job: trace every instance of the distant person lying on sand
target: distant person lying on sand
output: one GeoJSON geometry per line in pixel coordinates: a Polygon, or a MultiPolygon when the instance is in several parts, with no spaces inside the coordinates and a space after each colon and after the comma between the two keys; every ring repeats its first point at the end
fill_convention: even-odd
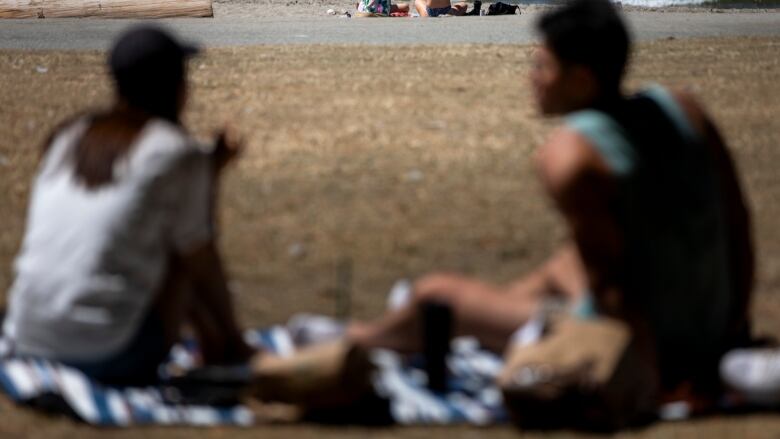
{"type": "Polygon", "coordinates": [[[239,143],[223,132],[212,152],[205,152],[190,136],[179,120],[187,99],[186,60],[196,52],[156,28],[138,27],[123,34],[111,51],[109,62],[117,97],[111,109],[76,118],[58,128],[44,146],[44,153],[32,191],[24,239],[17,261],[3,333],[12,343],[15,355],[49,358],[76,367],[98,381],[110,384],[146,384],[156,380],[158,366],[167,359],[172,344],[178,340],[183,325],[188,324],[196,331],[206,364],[245,362],[253,352],[244,342],[232,308],[231,297],[215,241],[214,204],[221,171],[238,149],[239,143]]]}
{"type": "MultiPolygon", "coordinates": [[[[414,0],[415,9],[421,17],[435,17],[443,15],[450,15],[461,16],[466,15],[467,7],[467,3],[463,2],[452,5],[449,0],[414,0]]],[[[409,3],[403,3],[393,4],[388,0],[362,0],[356,4],[357,13],[366,16],[393,15],[394,14],[407,14],[411,11],[409,3]]],[[[479,15],[479,6],[476,6],[475,15],[479,15]]],[[[476,5],[482,2],[475,2],[476,5]]]]}
{"type": "Polygon", "coordinates": [[[410,9],[409,3],[400,3],[394,4],[387,0],[360,0],[355,6],[358,14],[366,14],[367,16],[376,15],[404,14],[408,14],[410,9]]]}
{"type": "Polygon", "coordinates": [[[410,4],[408,3],[400,3],[392,4],[391,2],[390,9],[390,13],[393,14],[408,14],[410,10],[410,4]]]}
{"type": "Polygon", "coordinates": [[[467,3],[461,2],[455,4],[451,4],[450,0],[414,0],[415,8],[421,17],[436,17],[444,15],[462,16],[466,14],[467,8],[467,3]]]}
{"type": "Polygon", "coordinates": [[[507,348],[514,333],[540,311],[546,299],[554,295],[565,301],[571,314],[581,319],[607,315],[627,323],[636,338],[654,352],[649,363],[657,364],[665,394],[685,398],[693,394],[711,396],[718,390],[717,364],[723,352],[747,339],[749,328],[748,307],[753,275],[753,255],[749,216],[729,152],[712,121],[691,95],[655,86],[635,95],[622,94],[621,83],[630,48],[629,36],[615,8],[607,0],[575,0],[543,16],[538,24],[543,40],[534,57],[531,80],[537,104],[544,115],[565,115],[564,122],[535,153],[540,179],[568,226],[570,240],[536,270],[508,285],[497,285],[455,274],[432,274],[416,281],[410,304],[373,322],[356,322],[347,327],[347,337],[363,347],[383,347],[405,352],[422,350],[421,307],[431,302],[448,305],[452,311],[454,335],[476,335],[482,345],[499,352],[507,348]]]}

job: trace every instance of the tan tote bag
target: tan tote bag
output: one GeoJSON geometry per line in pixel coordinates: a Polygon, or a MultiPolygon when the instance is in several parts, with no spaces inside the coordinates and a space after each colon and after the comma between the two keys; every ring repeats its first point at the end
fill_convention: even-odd
{"type": "Polygon", "coordinates": [[[514,344],[507,350],[505,366],[497,380],[503,393],[506,405],[516,423],[522,428],[535,429],[570,428],[594,431],[612,431],[649,422],[656,418],[659,381],[654,361],[640,352],[627,325],[620,321],[602,317],[586,320],[566,316],[549,320],[544,336],[537,342],[523,346],[514,344]]]}

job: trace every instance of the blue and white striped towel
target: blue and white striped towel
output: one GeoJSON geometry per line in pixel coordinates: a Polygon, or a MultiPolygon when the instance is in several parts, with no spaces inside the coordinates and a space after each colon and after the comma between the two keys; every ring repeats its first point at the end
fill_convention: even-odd
{"type": "Polygon", "coordinates": [[[431,391],[427,386],[427,377],[420,364],[413,361],[404,361],[403,357],[392,351],[376,350],[371,357],[378,367],[378,371],[374,378],[374,386],[378,395],[389,400],[392,420],[402,425],[461,424],[486,425],[507,422],[508,415],[504,408],[501,394],[495,383],[495,379],[503,364],[501,357],[479,348],[477,340],[465,337],[453,340],[451,353],[447,361],[449,373],[446,392],[438,393],[431,391]]]}
{"type": "MultiPolygon", "coordinates": [[[[165,387],[127,388],[113,388],[100,385],[76,369],[55,362],[39,359],[4,358],[0,362],[0,388],[13,400],[21,404],[32,403],[44,396],[59,397],[78,418],[89,424],[120,427],[136,425],[179,425],[202,426],[227,425],[250,426],[255,421],[251,410],[244,406],[224,407],[185,405],[175,403],[167,396],[165,387]]],[[[452,353],[448,360],[450,375],[447,392],[440,394],[429,391],[423,370],[394,352],[382,350],[373,351],[372,357],[378,368],[373,381],[378,395],[389,400],[390,417],[401,425],[464,423],[482,425],[504,422],[507,418],[499,392],[494,383],[494,378],[501,366],[501,358],[479,348],[474,339],[463,338],[454,340],[452,353]]],[[[253,345],[262,347],[278,355],[289,355],[295,351],[289,332],[283,325],[262,330],[251,330],[246,333],[247,340],[253,345]]],[[[171,356],[171,362],[185,369],[194,362],[196,345],[190,343],[175,346],[171,356]]]]}
{"type": "MultiPolygon", "coordinates": [[[[61,411],[75,415],[85,422],[96,425],[121,427],[135,425],[179,425],[202,426],[227,425],[249,426],[254,423],[253,412],[244,406],[223,407],[179,404],[174,395],[168,395],[169,386],[138,388],[114,388],[100,385],[78,370],[58,363],[40,359],[22,359],[10,357],[8,347],[0,336],[0,389],[19,404],[32,404],[44,397],[58,398],[64,403],[61,411]]],[[[481,348],[475,339],[465,337],[453,340],[447,363],[449,374],[446,393],[434,393],[426,387],[426,375],[419,361],[409,360],[393,351],[377,350],[372,353],[372,360],[378,366],[373,383],[377,395],[389,401],[390,418],[403,425],[464,423],[482,425],[505,422],[508,418],[495,379],[502,366],[502,358],[481,348]]],[[[245,338],[250,345],[281,356],[292,355],[296,349],[291,330],[286,326],[274,326],[270,328],[246,331],[245,338]]],[[[195,367],[198,348],[194,341],[186,341],[172,348],[169,364],[185,370],[195,367]]],[[[412,286],[402,279],[393,287],[388,298],[388,308],[397,308],[409,300],[412,286]]],[[[161,378],[165,380],[167,367],[161,367],[161,378]]]]}
{"type": "Polygon", "coordinates": [[[40,359],[27,359],[9,358],[0,361],[0,386],[11,399],[22,404],[34,404],[43,397],[59,397],[65,403],[62,412],[71,412],[88,424],[103,426],[158,425],[185,425],[198,426],[233,425],[247,426],[253,424],[253,413],[244,406],[228,407],[218,407],[174,404],[166,397],[162,388],[153,387],[137,388],[115,388],[103,386],[93,381],[80,371],[58,363],[40,359]]]}

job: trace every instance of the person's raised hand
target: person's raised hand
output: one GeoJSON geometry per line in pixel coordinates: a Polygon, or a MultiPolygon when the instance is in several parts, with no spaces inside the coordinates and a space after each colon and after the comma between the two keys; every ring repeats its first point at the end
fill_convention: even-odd
{"type": "Polygon", "coordinates": [[[239,134],[235,128],[228,124],[226,124],[221,131],[217,132],[215,147],[212,153],[216,170],[221,171],[227,165],[239,156],[244,147],[244,140],[239,134]]]}

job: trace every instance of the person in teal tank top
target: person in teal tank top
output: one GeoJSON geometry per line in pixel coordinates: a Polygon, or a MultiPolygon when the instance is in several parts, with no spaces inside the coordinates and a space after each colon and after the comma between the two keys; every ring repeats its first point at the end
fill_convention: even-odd
{"type": "Polygon", "coordinates": [[[753,276],[753,254],[748,213],[728,150],[710,119],[690,95],[653,86],[633,96],[625,96],[619,87],[630,47],[623,24],[605,1],[576,1],[560,11],[547,16],[539,23],[545,42],[538,51],[532,81],[538,102],[544,114],[565,114],[565,123],[539,150],[539,168],[549,190],[572,227],[572,237],[587,273],[587,282],[599,313],[622,317],[646,332],[655,351],[664,388],[671,393],[684,386],[708,393],[718,386],[717,372],[718,360],[728,348],[744,343],[749,335],[748,305],[753,276]]]}
{"type": "Polygon", "coordinates": [[[731,253],[733,237],[740,233],[730,229],[727,211],[730,201],[722,197],[721,164],[713,153],[713,147],[704,133],[698,132],[682,105],[672,93],[659,86],[653,86],[638,94],[601,105],[598,109],[585,109],[572,112],[565,117],[565,129],[579,137],[580,146],[595,152],[591,162],[603,166],[601,178],[611,178],[613,191],[609,199],[609,206],[601,215],[611,215],[613,230],[606,232],[621,241],[620,248],[602,263],[610,283],[592,291],[603,291],[612,287],[620,292],[622,302],[613,312],[618,315],[630,313],[650,330],[664,383],[671,388],[690,381],[716,381],[716,364],[726,349],[740,343],[748,331],[744,308],[739,316],[732,315],[733,310],[744,306],[740,297],[739,274],[732,269],[734,260],[741,257],[731,253]],[[732,327],[734,318],[741,319],[738,330],[732,327]]]}
{"type": "Polygon", "coordinates": [[[433,301],[447,304],[452,308],[454,333],[475,335],[484,346],[500,351],[507,347],[517,330],[541,309],[549,296],[563,297],[576,317],[609,316],[626,321],[656,362],[665,394],[714,394],[718,389],[717,369],[719,357],[728,349],[745,341],[749,334],[748,307],[753,278],[753,253],[749,216],[730,154],[714,125],[691,95],[653,86],[633,96],[622,93],[621,85],[630,50],[630,40],[622,19],[608,0],[575,0],[543,16],[537,26],[543,39],[535,54],[530,78],[537,104],[543,115],[563,115],[564,122],[537,151],[537,166],[543,185],[568,225],[570,239],[537,270],[507,285],[494,285],[458,275],[436,273],[417,280],[409,305],[372,322],[350,324],[346,334],[362,345],[412,351],[420,348],[420,306],[433,301]]]}

